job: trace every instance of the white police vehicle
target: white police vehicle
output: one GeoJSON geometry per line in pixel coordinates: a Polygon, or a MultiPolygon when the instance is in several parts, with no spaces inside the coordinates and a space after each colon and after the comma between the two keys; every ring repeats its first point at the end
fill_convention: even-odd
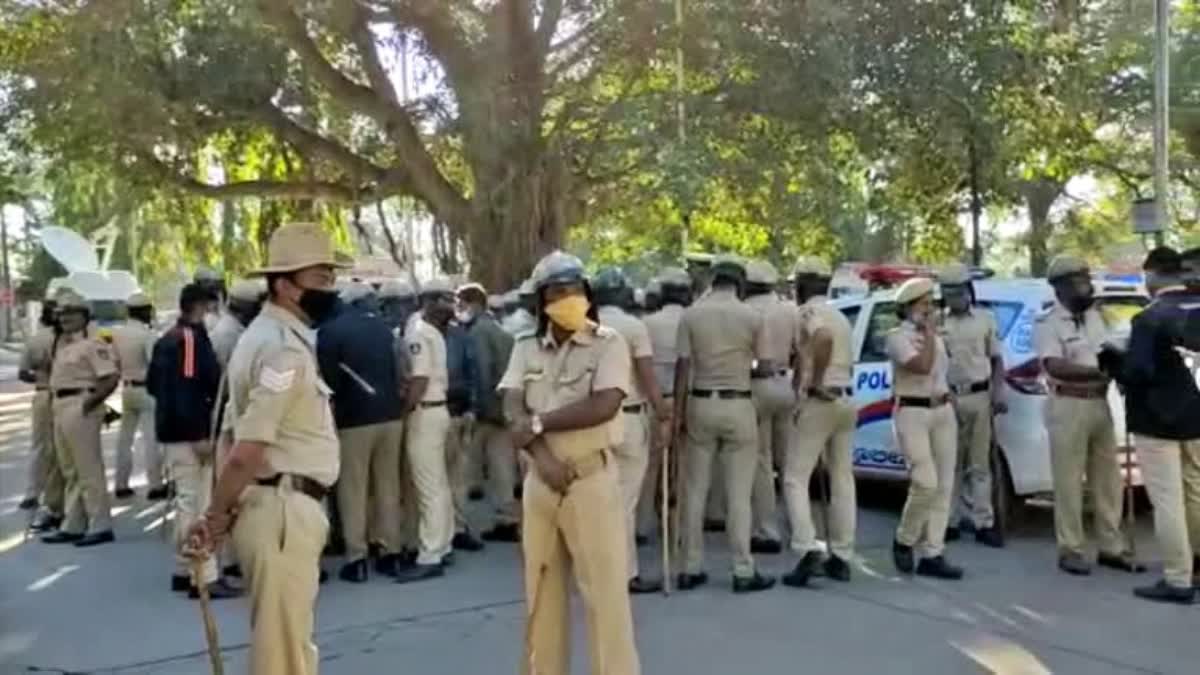
{"type": "MultiPolygon", "coordinates": [[[[1005,368],[1003,399],[1008,403],[1009,413],[996,417],[995,436],[997,451],[993,459],[998,517],[1004,519],[1015,515],[1027,498],[1051,493],[1052,481],[1048,436],[1043,420],[1043,409],[1046,399],[1046,383],[1037,358],[1034,339],[1035,319],[1053,302],[1053,291],[1044,279],[1019,279],[1015,280],[976,280],[974,284],[979,305],[994,313],[1002,345],[1005,368]]],[[[885,338],[898,324],[893,289],[830,301],[849,319],[853,327],[854,373],[854,399],[859,412],[854,444],[854,470],[857,477],[898,481],[908,480],[905,460],[897,445],[893,428],[892,368],[886,352],[885,338]]],[[[1130,319],[1149,301],[1137,280],[1096,278],[1097,304],[1114,334],[1127,333],[1130,319]]],[[[1108,398],[1113,409],[1118,445],[1124,443],[1124,408],[1114,387],[1108,398]]],[[[1134,463],[1133,481],[1140,483],[1134,463]]],[[[1124,447],[1118,449],[1124,459],[1124,447]]]]}

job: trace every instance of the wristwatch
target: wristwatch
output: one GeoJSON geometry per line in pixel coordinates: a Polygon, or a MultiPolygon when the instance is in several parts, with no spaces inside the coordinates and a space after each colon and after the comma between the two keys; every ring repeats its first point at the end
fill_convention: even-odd
{"type": "Polygon", "coordinates": [[[544,427],[540,415],[534,415],[531,419],[530,428],[533,433],[537,436],[543,435],[544,427]]]}

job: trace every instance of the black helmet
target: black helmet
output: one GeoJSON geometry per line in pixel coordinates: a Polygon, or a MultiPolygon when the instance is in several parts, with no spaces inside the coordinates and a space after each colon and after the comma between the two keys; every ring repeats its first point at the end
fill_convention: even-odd
{"type": "Polygon", "coordinates": [[[635,295],[626,275],[621,269],[614,267],[608,267],[601,270],[592,281],[592,287],[595,294],[597,303],[604,305],[617,305],[629,310],[635,295]]]}

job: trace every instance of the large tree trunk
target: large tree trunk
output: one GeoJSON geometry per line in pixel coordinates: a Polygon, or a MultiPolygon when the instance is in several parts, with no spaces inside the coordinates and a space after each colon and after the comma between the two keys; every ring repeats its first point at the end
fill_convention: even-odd
{"type": "Polygon", "coordinates": [[[1063,183],[1047,179],[1041,179],[1025,183],[1022,188],[1030,218],[1030,226],[1028,237],[1030,275],[1036,277],[1044,276],[1048,267],[1049,259],[1048,243],[1053,229],[1049,219],[1049,212],[1063,189],[1063,183]]]}

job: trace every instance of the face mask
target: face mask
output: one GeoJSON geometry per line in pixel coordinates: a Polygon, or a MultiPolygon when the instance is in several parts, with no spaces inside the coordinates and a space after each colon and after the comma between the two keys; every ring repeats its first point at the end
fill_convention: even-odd
{"type": "Polygon", "coordinates": [[[1090,295],[1075,296],[1071,298],[1067,304],[1068,309],[1077,314],[1085,312],[1088,309],[1094,304],[1094,296],[1090,295]]]}
{"type": "Polygon", "coordinates": [[[471,323],[474,318],[474,313],[469,310],[464,310],[455,312],[455,318],[458,323],[465,326],[471,323]]]}
{"type": "Polygon", "coordinates": [[[325,289],[304,289],[298,302],[301,309],[309,318],[313,324],[319,324],[330,316],[337,306],[338,295],[336,291],[325,289]]]}
{"type": "Polygon", "coordinates": [[[588,323],[587,313],[590,307],[588,300],[583,295],[571,295],[559,299],[545,306],[545,312],[552,322],[561,328],[573,333],[584,329],[588,323]]]}

